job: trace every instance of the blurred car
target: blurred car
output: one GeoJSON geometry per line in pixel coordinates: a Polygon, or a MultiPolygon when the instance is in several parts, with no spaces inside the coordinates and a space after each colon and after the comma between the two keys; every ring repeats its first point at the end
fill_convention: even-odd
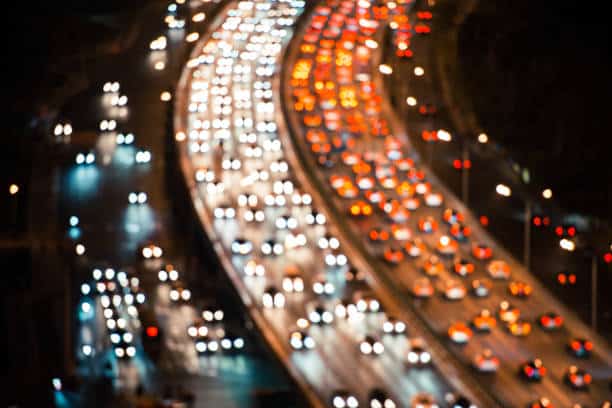
{"type": "Polygon", "coordinates": [[[397,406],[393,400],[388,394],[388,393],[381,389],[375,388],[370,391],[368,395],[369,404],[369,408],[396,408],[397,406]]]}
{"type": "Polygon", "coordinates": [[[398,264],[402,262],[404,258],[404,254],[400,247],[388,246],[390,247],[385,248],[383,255],[384,260],[389,263],[392,264],[398,264]]]}
{"type": "Polygon", "coordinates": [[[466,241],[467,239],[471,234],[471,228],[460,223],[455,223],[449,228],[449,232],[452,237],[459,241],[466,241]]]}
{"type": "Polygon", "coordinates": [[[528,361],[521,365],[520,372],[523,378],[527,379],[529,381],[540,381],[546,376],[547,370],[543,364],[541,359],[536,358],[536,359],[528,361]]]}
{"type": "Polygon", "coordinates": [[[407,354],[407,361],[409,365],[418,366],[428,365],[431,361],[432,357],[428,350],[427,351],[426,346],[423,340],[419,338],[414,338],[409,341],[409,348],[407,354]]]}
{"type": "Polygon", "coordinates": [[[492,256],[492,249],[488,246],[484,244],[474,244],[472,247],[472,255],[477,259],[482,260],[486,260],[491,258],[492,256]]]}
{"type": "Polygon", "coordinates": [[[383,323],[382,327],[383,333],[387,334],[400,335],[405,333],[406,329],[406,325],[403,321],[399,320],[394,317],[387,317],[387,320],[383,323]]]}
{"type": "Polygon", "coordinates": [[[442,217],[445,223],[452,225],[458,223],[463,222],[464,219],[463,214],[456,210],[451,208],[447,208],[443,213],[442,217]]]}
{"type": "Polygon", "coordinates": [[[381,311],[381,305],[377,298],[369,291],[358,291],[353,294],[353,301],[356,306],[358,311],[364,313],[377,313],[381,311]]]}
{"type": "Polygon", "coordinates": [[[347,270],[344,275],[345,281],[347,283],[361,283],[365,282],[365,273],[355,267],[351,266],[347,270]]]}
{"type": "Polygon", "coordinates": [[[467,260],[463,259],[460,259],[454,263],[453,270],[455,273],[463,277],[467,276],[473,273],[475,268],[473,263],[472,263],[467,260]]]}
{"type": "Polygon", "coordinates": [[[315,277],[312,286],[313,292],[318,295],[325,295],[330,296],[335,293],[335,285],[326,278],[324,274],[320,274],[315,277]]]}
{"type": "Polygon", "coordinates": [[[96,158],[95,154],[93,151],[89,151],[91,152],[78,153],[75,158],[75,163],[78,165],[90,165],[95,164],[96,158]]]}
{"type": "Polygon", "coordinates": [[[507,301],[502,301],[499,306],[498,313],[500,320],[507,323],[511,323],[517,321],[520,317],[520,310],[512,305],[507,301]]]}
{"type": "Polygon", "coordinates": [[[332,393],[331,401],[332,407],[337,408],[359,408],[359,403],[357,397],[347,391],[343,390],[337,390],[332,393]]]}
{"type": "Polygon", "coordinates": [[[359,217],[360,216],[369,216],[372,214],[373,210],[371,205],[364,201],[357,201],[352,204],[349,208],[349,212],[351,216],[359,217]]]}
{"type": "Polygon", "coordinates": [[[330,311],[321,303],[311,303],[307,305],[307,312],[309,321],[314,324],[331,324],[334,319],[334,314],[330,311]]]}
{"type": "Polygon", "coordinates": [[[163,254],[163,250],[158,246],[154,244],[148,244],[144,246],[143,246],[141,250],[141,253],[144,259],[157,259],[161,258],[163,254]]]}
{"type": "Polygon", "coordinates": [[[430,394],[426,393],[418,393],[411,398],[410,405],[411,408],[440,408],[434,397],[430,394]]]}
{"type": "Polygon", "coordinates": [[[283,291],[291,293],[300,293],[304,291],[304,281],[302,277],[302,273],[298,267],[291,265],[286,267],[284,276],[282,280],[282,285],[283,291]]]}
{"type": "Polygon", "coordinates": [[[391,227],[391,234],[394,239],[398,241],[406,241],[412,238],[412,232],[410,228],[404,225],[398,224],[393,224],[391,227]]]}
{"type": "Polygon", "coordinates": [[[530,296],[532,292],[532,287],[528,283],[521,281],[513,281],[508,284],[508,289],[511,295],[518,297],[524,298],[530,296]]]}
{"type": "Polygon", "coordinates": [[[291,332],[289,340],[291,346],[294,350],[311,349],[315,347],[316,343],[314,339],[306,332],[298,330],[291,332]]]}
{"type": "Polygon", "coordinates": [[[415,240],[410,240],[403,245],[404,249],[407,254],[413,258],[421,256],[425,251],[426,248],[422,240],[418,239],[413,239],[415,240]]]}
{"type": "Polygon", "coordinates": [[[389,231],[385,229],[376,227],[370,230],[368,234],[370,241],[375,242],[386,242],[389,240],[390,236],[389,231]]]}
{"type": "Polygon", "coordinates": [[[593,349],[593,344],[591,341],[581,338],[573,338],[568,342],[567,347],[569,352],[574,356],[580,358],[589,358],[593,349]]]}
{"type": "Polygon", "coordinates": [[[432,277],[436,277],[444,273],[445,269],[444,265],[438,257],[434,255],[432,255],[424,262],[423,266],[423,270],[428,276],[432,277]]]}
{"type": "Polygon", "coordinates": [[[459,280],[453,279],[447,279],[444,283],[444,295],[446,299],[451,300],[459,300],[464,298],[467,292],[465,287],[459,280]]]}
{"type": "Polygon", "coordinates": [[[481,372],[494,372],[498,370],[500,364],[499,360],[493,353],[490,349],[484,349],[481,353],[477,354],[473,361],[473,364],[476,369],[481,372]]]}
{"type": "Polygon", "coordinates": [[[359,345],[359,349],[362,354],[367,355],[381,355],[384,351],[384,346],[382,342],[376,336],[370,335],[366,335],[361,341],[359,345]]]}
{"type": "Polygon", "coordinates": [[[484,309],[472,319],[472,326],[477,330],[483,332],[487,332],[491,330],[496,327],[496,320],[495,318],[488,309],[484,309]]]}
{"type": "Polygon", "coordinates": [[[572,388],[581,390],[586,388],[590,385],[592,381],[592,377],[589,373],[582,369],[572,364],[567,370],[564,375],[564,379],[572,388]]]}
{"type": "Polygon", "coordinates": [[[262,303],[264,307],[269,309],[274,308],[283,308],[285,305],[285,297],[283,293],[278,290],[275,286],[268,286],[265,290],[262,296],[262,303]]]}
{"type": "Polygon", "coordinates": [[[412,289],[414,296],[421,298],[428,298],[432,296],[434,292],[434,288],[429,278],[425,277],[414,279],[412,289]]]}
{"type": "Polygon", "coordinates": [[[504,261],[500,260],[493,260],[487,265],[487,270],[490,276],[494,279],[509,279],[510,275],[510,268],[508,264],[504,261]]]}
{"type": "Polygon", "coordinates": [[[468,398],[462,395],[449,393],[445,397],[449,408],[477,408],[477,406],[471,402],[468,398]]]}
{"type": "Polygon", "coordinates": [[[439,239],[436,245],[436,249],[439,254],[445,256],[452,256],[456,254],[459,246],[456,240],[452,239],[445,235],[442,235],[439,239]]]}
{"type": "Polygon", "coordinates": [[[448,330],[448,335],[451,340],[456,343],[463,344],[467,343],[471,338],[473,334],[471,330],[468,325],[462,322],[456,322],[451,324],[448,330]]]}
{"type": "Polygon", "coordinates": [[[515,336],[522,337],[527,336],[531,331],[531,324],[524,320],[518,319],[518,320],[508,323],[507,327],[510,333],[515,336]]]}
{"type": "Polygon", "coordinates": [[[542,397],[532,402],[528,405],[528,408],[555,408],[551,401],[547,398],[546,397],[542,397]]]}
{"type": "Polygon", "coordinates": [[[231,247],[232,253],[236,255],[247,255],[251,253],[253,249],[253,247],[252,243],[248,240],[247,239],[238,237],[232,242],[231,247]]]}
{"type": "Polygon", "coordinates": [[[181,283],[176,281],[172,283],[171,289],[169,293],[170,300],[174,302],[188,302],[191,298],[191,291],[183,287],[181,283]]]}
{"type": "Polygon", "coordinates": [[[548,312],[538,317],[538,322],[542,328],[549,330],[555,330],[561,328],[563,325],[563,317],[555,312],[548,312]]]}
{"type": "Polygon", "coordinates": [[[431,233],[437,230],[438,226],[437,222],[433,217],[429,216],[422,218],[419,219],[418,223],[418,227],[421,232],[426,233],[431,233]]]}
{"type": "Polygon", "coordinates": [[[472,292],[474,296],[479,297],[487,297],[490,293],[492,286],[491,280],[486,279],[474,279],[471,284],[472,288],[472,292]]]}

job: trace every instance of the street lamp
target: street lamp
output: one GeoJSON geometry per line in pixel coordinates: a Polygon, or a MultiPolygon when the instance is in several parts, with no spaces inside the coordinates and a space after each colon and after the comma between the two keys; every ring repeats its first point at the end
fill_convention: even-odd
{"type": "MultiPolygon", "coordinates": [[[[523,251],[523,264],[528,270],[530,266],[531,234],[532,203],[529,199],[525,200],[524,219],[524,228],[523,251]]],[[[498,184],[496,187],[496,193],[504,197],[509,197],[512,195],[512,191],[510,187],[504,184],[498,184]]]]}
{"type": "Polygon", "coordinates": [[[542,197],[546,199],[551,199],[553,194],[551,189],[550,188],[546,188],[546,189],[542,191],[542,197]]]}
{"type": "Polygon", "coordinates": [[[489,139],[488,140],[488,135],[484,133],[480,133],[478,136],[478,142],[482,144],[486,144],[487,143],[489,139]]]}

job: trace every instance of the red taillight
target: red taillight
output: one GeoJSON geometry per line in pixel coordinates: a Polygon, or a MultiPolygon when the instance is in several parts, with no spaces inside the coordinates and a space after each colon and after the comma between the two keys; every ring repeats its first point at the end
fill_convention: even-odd
{"type": "Polygon", "coordinates": [[[563,322],[563,320],[561,316],[558,316],[554,318],[555,322],[555,323],[557,326],[561,326],[563,322]]]}
{"type": "Polygon", "coordinates": [[[548,316],[543,316],[541,319],[542,324],[546,326],[550,323],[550,317],[548,316]]]}
{"type": "Polygon", "coordinates": [[[592,378],[590,374],[585,374],[583,377],[584,383],[586,384],[590,384],[592,380],[592,378]]]}
{"type": "Polygon", "coordinates": [[[586,341],[584,344],[584,346],[585,350],[590,351],[593,349],[593,345],[590,341],[586,341]]]}
{"type": "Polygon", "coordinates": [[[604,254],[603,258],[606,263],[612,263],[612,253],[610,252],[608,252],[604,254]]]}
{"type": "Polygon", "coordinates": [[[453,167],[456,169],[461,169],[462,167],[462,165],[461,160],[457,159],[456,159],[454,160],[453,161],[453,167]]]}
{"type": "Polygon", "coordinates": [[[559,226],[555,228],[555,234],[559,236],[562,236],[564,232],[563,227],[559,226]]]}
{"type": "Polygon", "coordinates": [[[146,333],[148,337],[157,337],[159,333],[159,331],[157,327],[153,326],[148,326],[146,329],[146,333]]]}
{"type": "Polygon", "coordinates": [[[570,274],[569,276],[569,280],[570,284],[575,284],[576,282],[576,275],[574,274],[570,274]]]}
{"type": "Polygon", "coordinates": [[[533,218],[533,222],[534,226],[538,227],[542,225],[542,219],[538,216],[537,216],[533,218]]]}
{"type": "Polygon", "coordinates": [[[480,220],[481,225],[486,226],[490,225],[489,224],[489,220],[487,216],[482,215],[482,216],[479,217],[479,222],[480,220]]]}
{"type": "MultiPolygon", "coordinates": [[[[576,341],[572,341],[571,343],[571,347],[574,351],[578,351],[581,348],[580,343],[581,342],[576,341]]],[[[585,350],[586,348],[586,342],[585,344],[585,350]]]]}
{"type": "Polygon", "coordinates": [[[576,232],[576,228],[572,226],[573,227],[569,227],[567,231],[569,236],[573,237],[574,235],[575,237],[576,232]]]}

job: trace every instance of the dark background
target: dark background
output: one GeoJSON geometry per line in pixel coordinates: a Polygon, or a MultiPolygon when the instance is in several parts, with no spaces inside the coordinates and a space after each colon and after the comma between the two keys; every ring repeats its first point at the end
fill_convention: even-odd
{"type": "Polygon", "coordinates": [[[460,67],[479,120],[490,136],[512,151],[519,162],[529,167],[535,181],[540,185],[551,185],[556,197],[567,210],[594,215],[610,220],[612,216],[612,167],[610,163],[612,148],[609,101],[612,96],[610,27],[607,13],[594,3],[572,0],[552,1],[499,0],[495,1],[481,1],[462,27],[459,38],[460,67]]]}

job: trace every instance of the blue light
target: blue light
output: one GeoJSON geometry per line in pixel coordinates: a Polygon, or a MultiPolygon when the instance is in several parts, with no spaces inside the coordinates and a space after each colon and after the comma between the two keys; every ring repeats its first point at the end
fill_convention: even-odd
{"type": "Polygon", "coordinates": [[[68,233],[70,238],[73,240],[77,240],[79,239],[81,235],[81,231],[80,228],[76,227],[71,227],[73,228],[70,228],[68,233]]]}
{"type": "Polygon", "coordinates": [[[79,225],[79,218],[76,216],[71,216],[69,219],[69,223],[71,227],[75,227],[79,225]]]}

